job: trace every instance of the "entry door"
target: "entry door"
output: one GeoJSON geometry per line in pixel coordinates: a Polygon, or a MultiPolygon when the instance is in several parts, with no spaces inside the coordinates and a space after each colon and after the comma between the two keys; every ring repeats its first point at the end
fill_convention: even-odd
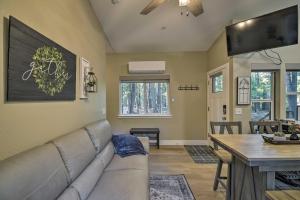
{"type": "Polygon", "coordinates": [[[211,132],[210,125],[210,121],[218,121],[216,122],[225,121],[229,121],[229,87],[229,65],[228,63],[220,67],[209,72],[208,73],[208,89],[207,87],[208,97],[207,101],[208,106],[207,111],[208,109],[208,134],[212,133],[211,132]]]}

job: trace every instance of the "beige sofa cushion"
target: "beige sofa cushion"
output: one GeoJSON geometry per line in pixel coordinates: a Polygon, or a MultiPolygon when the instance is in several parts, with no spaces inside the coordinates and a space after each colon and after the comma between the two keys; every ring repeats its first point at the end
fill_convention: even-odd
{"type": "Polygon", "coordinates": [[[90,124],[85,127],[85,128],[89,135],[96,149],[97,153],[100,153],[109,142],[110,141],[111,141],[112,136],[112,132],[111,127],[108,121],[106,120],[101,120],[103,121],[98,121],[90,124]]]}
{"type": "Polygon", "coordinates": [[[102,175],[104,169],[104,165],[100,158],[98,157],[96,157],[92,162],[81,174],[72,184],[72,187],[74,187],[80,196],[80,198],[81,200],[85,200],[93,189],[101,175],[102,175]]]}
{"type": "Polygon", "coordinates": [[[150,153],[150,151],[149,138],[147,137],[138,137],[138,138],[141,142],[142,143],[144,148],[147,153],[150,153]]]}
{"type": "Polygon", "coordinates": [[[98,181],[103,172],[104,168],[110,163],[112,158],[114,154],[114,149],[112,144],[111,142],[106,145],[106,146],[102,151],[102,152],[98,154],[96,158],[92,161],[92,163],[86,167],[86,168],[80,175],[72,184],[72,186],[78,191],[81,200],[85,200],[93,189],[98,181]]]}
{"type": "Polygon", "coordinates": [[[9,200],[28,199],[32,200],[51,199],[55,199],[64,191],[68,184],[68,174],[59,153],[53,144],[45,144],[47,145],[40,146],[28,151],[22,153],[0,162],[0,200],[9,200]]]}
{"type": "Polygon", "coordinates": [[[94,159],[96,155],[96,151],[87,133],[84,129],[80,129],[80,130],[75,131],[54,140],[53,142],[56,146],[60,153],[72,181],[74,181],[78,176],[90,162],[94,159]]]}
{"type": "Polygon", "coordinates": [[[148,170],[148,155],[136,155],[125,157],[123,158],[116,154],[115,154],[111,162],[107,167],[105,170],[106,171],[120,170],[127,169],[135,169],[144,170],[148,170]]]}
{"type": "Polygon", "coordinates": [[[95,187],[91,194],[88,198],[88,200],[149,200],[149,190],[148,175],[148,171],[144,170],[120,170],[118,171],[108,171],[103,174],[100,180],[95,187]]]}
{"type": "Polygon", "coordinates": [[[100,157],[105,167],[106,168],[110,163],[113,158],[114,154],[115,155],[113,143],[111,142],[109,142],[106,146],[101,152],[98,156],[100,157]]]}
{"type": "MultiPolygon", "coordinates": [[[[148,154],[146,155],[138,155],[128,156],[123,158],[116,154],[113,157],[113,158],[110,163],[105,170],[106,171],[118,170],[129,169],[133,169],[148,170],[148,154]]],[[[149,152],[149,138],[145,137],[138,137],[139,139],[142,143],[146,151],[149,152]]]]}
{"type": "Polygon", "coordinates": [[[81,200],[79,195],[77,191],[72,187],[71,187],[67,189],[63,192],[64,193],[60,195],[58,199],[57,197],[57,200],[81,200]]]}

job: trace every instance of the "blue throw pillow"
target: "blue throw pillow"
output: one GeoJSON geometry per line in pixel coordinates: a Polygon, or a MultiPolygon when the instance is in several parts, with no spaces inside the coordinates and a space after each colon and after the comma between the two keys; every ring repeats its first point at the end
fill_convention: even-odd
{"type": "Polygon", "coordinates": [[[123,157],[134,155],[146,155],[147,153],[144,148],[143,145],[139,139],[135,136],[127,134],[122,134],[118,135],[113,135],[112,140],[113,143],[117,154],[123,157]]]}

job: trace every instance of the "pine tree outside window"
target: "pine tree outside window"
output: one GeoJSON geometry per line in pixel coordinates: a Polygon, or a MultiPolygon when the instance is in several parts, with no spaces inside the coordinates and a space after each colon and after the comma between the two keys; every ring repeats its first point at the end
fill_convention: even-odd
{"type": "Polygon", "coordinates": [[[251,117],[253,121],[268,120],[273,120],[274,116],[274,99],[273,95],[274,87],[274,80],[273,82],[274,76],[274,72],[266,71],[254,71],[252,72],[251,73],[251,96],[252,108],[251,117]]]}
{"type": "Polygon", "coordinates": [[[139,80],[135,81],[129,80],[121,80],[120,83],[120,115],[125,116],[163,116],[170,115],[169,106],[169,80],[139,80]]]}
{"type": "Polygon", "coordinates": [[[288,119],[292,119],[299,120],[299,112],[298,112],[300,105],[300,71],[287,71],[286,74],[286,118],[288,119]]]}

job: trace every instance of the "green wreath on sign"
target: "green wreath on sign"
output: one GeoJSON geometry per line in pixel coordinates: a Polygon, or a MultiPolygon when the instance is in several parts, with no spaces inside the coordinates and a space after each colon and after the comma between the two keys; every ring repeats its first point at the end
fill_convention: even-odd
{"type": "Polygon", "coordinates": [[[39,89],[40,89],[45,93],[53,97],[55,94],[61,93],[66,83],[70,77],[68,77],[67,67],[66,62],[63,58],[63,54],[56,49],[57,48],[46,46],[37,49],[35,53],[32,58],[35,66],[35,69],[32,74],[33,78],[39,89]]]}

